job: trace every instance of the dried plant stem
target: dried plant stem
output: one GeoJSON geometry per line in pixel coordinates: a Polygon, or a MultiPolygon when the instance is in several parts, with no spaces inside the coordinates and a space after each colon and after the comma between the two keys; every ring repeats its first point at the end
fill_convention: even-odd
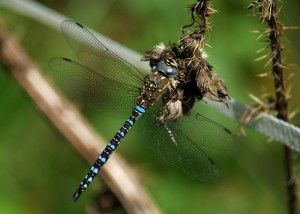
{"type": "MultiPolygon", "coordinates": [[[[276,0],[256,0],[251,3],[248,8],[252,8],[257,7],[259,10],[259,14],[262,21],[268,23],[268,28],[261,36],[267,35],[270,43],[271,50],[271,54],[265,56],[261,58],[265,58],[270,56],[270,60],[268,62],[272,62],[272,73],[274,78],[275,94],[276,99],[275,100],[274,110],[277,112],[277,118],[283,120],[287,122],[289,121],[288,108],[288,104],[287,93],[285,89],[285,83],[283,73],[283,68],[284,68],[281,55],[283,48],[280,40],[284,27],[278,19],[279,10],[277,6],[276,0]]],[[[286,173],[287,185],[288,199],[288,203],[289,213],[293,214],[297,212],[297,186],[294,168],[293,154],[291,149],[284,145],[284,150],[286,173]]]]}
{"type": "MultiPolygon", "coordinates": [[[[268,18],[265,19],[268,24],[269,28],[269,41],[270,39],[272,62],[273,66],[272,70],[274,78],[275,91],[276,97],[275,109],[277,112],[277,118],[281,119],[285,121],[289,121],[288,112],[288,103],[285,89],[283,73],[283,65],[281,55],[283,48],[280,41],[280,38],[282,34],[282,25],[278,19],[278,9],[276,4],[276,0],[272,0],[267,2],[267,8],[269,9],[268,18]]],[[[289,212],[292,214],[297,213],[297,186],[296,179],[294,171],[294,167],[293,154],[291,149],[284,145],[285,165],[286,169],[286,173],[288,197],[288,202],[289,212]]]]}
{"type": "MultiPolygon", "coordinates": [[[[16,40],[0,29],[0,59],[9,69],[12,75],[28,94],[33,101],[48,118],[79,152],[88,162],[92,163],[97,157],[101,149],[98,144],[104,147],[105,143],[96,133],[75,108],[48,83],[39,70],[33,63],[16,40]]],[[[137,213],[135,214],[145,213],[149,214],[156,213],[160,213],[159,209],[152,200],[142,185],[133,169],[115,153],[109,162],[101,171],[101,175],[104,181],[119,199],[128,213],[137,213]]]]}

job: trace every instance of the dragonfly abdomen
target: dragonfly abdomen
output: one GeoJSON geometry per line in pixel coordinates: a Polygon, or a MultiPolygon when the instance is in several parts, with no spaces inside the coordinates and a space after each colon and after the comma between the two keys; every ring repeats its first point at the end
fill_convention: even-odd
{"type": "Polygon", "coordinates": [[[140,103],[136,104],[131,116],[127,119],[123,126],[119,129],[113,138],[107,145],[93,165],[85,177],[82,181],[72,197],[73,202],[77,201],[81,194],[83,192],[88,188],[89,184],[93,181],[94,177],[98,174],[103,165],[107,162],[110,156],[113,152],[118,146],[134,124],[138,118],[144,114],[146,112],[147,108],[146,106],[143,106],[143,103],[140,103]]]}

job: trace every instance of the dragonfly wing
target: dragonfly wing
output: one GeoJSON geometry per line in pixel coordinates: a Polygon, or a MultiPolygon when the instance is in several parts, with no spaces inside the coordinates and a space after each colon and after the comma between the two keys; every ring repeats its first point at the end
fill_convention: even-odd
{"type": "Polygon", "coordinates": [[[72,60],[58,57],[59,58],[54,58],[49,61],[49,66],[55,80],[68,95],[96,110],[117,118],[127,118],[131,113],[135,100],[135,96],[139,93],[139,88],[120,82],[109,79],[101,75],[100,73],[86,67],[72,60]]]}
{"type": "Polygon", "coordinates": [[[179,168],[187,174],[197,179],[208,182],[214,182],[219,178],[219,173],[215,165],[210,157],[200,148],[199,144],[193,141],[189,136],[197,133],[191,133],[188,135],[179,129],[175,128],[172,124],[169,127],[172,131],[176,141],[176,144],[172,141],[169,134],[164,126],[157,126],[158,122],[156,118],[156,109],[154,108],[149,110],[143,117],[140,122],[140,131],[144,141],[151,149],[155,153],[167,162],[179,168]]]}
{"type": "Polygon", "coordinates": [[[235,137],[228,129],[221,125],[205,117],[197,112],[192,110],[189,114],[181,117],[176,121],[169,124],[170,128],[175,132],[181,132],[186,134],[192,141],[196,143],[203,148],[210,148],[220,150],[230,150],[234,148],[235,137]]]}
{"type": "Polygon", "coordinates": [[[99,73],[103,76],[120,82],[124,82],[137,87],[141,86],[141,82],[142,84],[145,76],[134,66],[111,51],[102,43],[86,28],[82,25],[76,22],[69,20],[65,20],[67,21],[63,21],[61,25],[62,31],[70,46],[76,54],[82,64],[90,68],[99,73]]]}

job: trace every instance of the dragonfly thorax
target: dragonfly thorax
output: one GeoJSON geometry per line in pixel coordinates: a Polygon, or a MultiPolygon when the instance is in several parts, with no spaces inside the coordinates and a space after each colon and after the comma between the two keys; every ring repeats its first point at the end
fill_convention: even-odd
{"type": "Polygon", "coordinates": [[[151,105],[153,104],[160,98],[164,91],[170,87],[171,87],[171,82],[174,81],[174,78],[169,78],[164,75],[156,69],[154,69],[154,71],[145,78],[144,84],[142,88],[140,93],[140,97],[151,105]]]}

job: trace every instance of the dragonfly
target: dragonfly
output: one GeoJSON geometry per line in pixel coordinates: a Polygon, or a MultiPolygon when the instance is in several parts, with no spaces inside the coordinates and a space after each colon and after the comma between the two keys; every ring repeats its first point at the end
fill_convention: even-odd
{"type": "Polygon", "coordinates": [[[184,115],[179,115],[175,120],[161,120],[162,115],[158,116],[166,93],[175,93],[180,83],[176,75],[178,64],[174,55],[168,54],[157,63],[152,69],[151,73],[146,75],[131,64],[110,50],[84,26],[74,21],[68,20],[62,22],[61,27],[64,36],[78,58],[79,62],[63,57],[57,57],[49,60],[49,66],[56,80],[66,93],[78,99],[87,105],[106,115],[113,117],[124,118],[125,122],[109,142],[90,169],[71,198],[75,202],[88,187],[116,149],[134,124],[138,121],[139,134],[143,137],[143,141],[161,158],[167,162],[177,167],[189,175],[197,179],[208,182],[215,182],[219,176],[219,172],[213,161],[203,149],[203,147],[224,149],[233,141],[233,134],[227,129],[221,125],[203,116],[192,109],[184,115]]]}

